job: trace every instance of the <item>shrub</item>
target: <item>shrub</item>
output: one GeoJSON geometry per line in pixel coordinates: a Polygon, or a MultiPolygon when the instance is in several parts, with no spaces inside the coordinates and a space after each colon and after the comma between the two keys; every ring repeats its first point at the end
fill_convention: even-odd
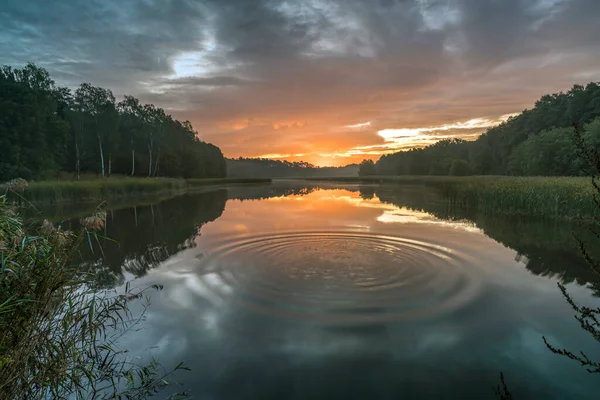
{"type": "MultiPolygon", "coordinates": [[[[124,294],[113,291],[98,292],[91,289],[94,272],[72,263],[76,250],[83,240],[91,242],[97,239],[93,231],[103,227],[106,214],[101,209],[82,221],[82,231],[77,234],[60,229],[45,221],[34,236],[28,233],[21,219],[2,196],[0,203],[0,398],[35,399],[144,398],[166,387],[168,383],[165,379],[170,373],[163,370],[154,359],[147,365],[138,365],[124,356],[125,350],[117,347],[116,341],[126,331],[140,322],[144,314],[134,316],[128,307],[132,301],[148,299],[145,295],[147,289],[162,289],[158,286],[133,290],[127,285],[124,294]]],[[[174,369],[184,368],[181,364],[174,369]]]]}

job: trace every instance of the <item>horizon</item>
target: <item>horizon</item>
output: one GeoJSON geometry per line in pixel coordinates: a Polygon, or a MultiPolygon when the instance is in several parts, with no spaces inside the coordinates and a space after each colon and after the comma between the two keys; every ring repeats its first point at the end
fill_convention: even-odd
{"type": "Polygon", "coordinates": [[[57,84],[73,88],[86,81],[112,90],[119,99],[126,93],[161,107],[176,118],[190,120],[202,140],[216,144],[227,158],[264,158],[307,162],[322,167],[347,165],[402,150],[423,147],[442,139],[455,138],[473,140],[488,129],[532,106],[542,95],[567,90],[574,85],[600,80],[600,48],[597,43],[600,30],[594,16],[600,15],[600,2],[592,0],[470,1],[458,0],[350,1],[217,0],[168,2],[152,1],[123,5],[115,0],[100,2],[56,2],[7,0],[0,15],[0,64],[19,67],[30,61],[48,70],[57,84]]]}

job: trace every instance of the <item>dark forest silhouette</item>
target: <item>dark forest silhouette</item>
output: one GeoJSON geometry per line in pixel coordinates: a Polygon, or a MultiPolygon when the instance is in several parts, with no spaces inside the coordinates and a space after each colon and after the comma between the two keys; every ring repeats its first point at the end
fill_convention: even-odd
{"type": "Polygon", "coordinates": [[[199,140],[190,122],[176,120],[162,109],[151,104],[142,104],[132,96],[126,96],[118,104],[110,90],[83,83],[73,92],[67,88],[57,86],[47,71],[33,64],[29,64],[20,69],[3,66],[0,71],[0,182],[14,178],[37,179],[55,178],[60,171],[71,172],[77,177],[84,173],[94,173],[104,177],[113,174],[154,177],[161,176],[191,178],[222,177],[226,175],[225,160],[219,148],[199,140]]]}
{"type": "Polygon", "coordinates": [[[544,95],[537,101],[532,109],[528,109],[503,123],[488,130],[474,141],[466,141],[459,139],[445,139],[421,149],[415,149],[382,156],[376,163],[376,170],[365,171],[362,175],[453,175],[457,176],[474,175],[578,176],[583,175],[582,168],[586,166],[586,161],[578,156],[578,149],[573,140],[571,124],[574,120],[582,124],[581,135],[589,146],[597,149],[600,145],[600,84],[592,82],[585,86],[575,85],[569,92],[544,95]]]}

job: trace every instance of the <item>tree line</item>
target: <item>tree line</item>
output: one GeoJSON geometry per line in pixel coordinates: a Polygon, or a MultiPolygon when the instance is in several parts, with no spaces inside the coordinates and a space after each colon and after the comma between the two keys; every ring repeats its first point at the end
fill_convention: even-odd
{"type": "Polygon", "coordinates": [[[229,177],[266,177],[270,178],[301,177],[330,177],[356,175],[358,168],[358,164],[351,164],[341,167],[319,167],[304,161],[293,162],[285,160],[277,160],[261,158],[240,158],[226,160],[229,177]]]}
{"type": "Polygon", "coordinates": [[[0,175],[0,182],[19,177],[27,179],[46,179],[56,177],[59,172],[70,172],[78,179],[83,173],[92,173],[105,177],[115,174],[152,177],[161,176],[190,178],[221,177],[226,176],[225,160],[219,148],[200,140],[189,121],[179,122],[162,109],[151,104],[142,104],[135,97],[127,95],[118,103],[110,90],[84,83],[73,91],[56,85],[46,70],[31,63],[21,69],[4,66],[0,69],[0,175]]]}
{"type": "Polygon", "coordinates": [[[528,109],[497,126],[490,128],[475,141],[466,141],[458,139],[446,139],[421,149],[413,149],[382,156],[375,164],[375,168],[364,162],[360,170],[363,175],[522,175],[574,176],[584,174],[585,162],[578,154],[578,150],[573,139],[572,123],[577,122],[582,128],[582,135],[586,143],[593,148],[600,148],[600,84],[591,82],[585,86],[575,85],[566,93],[562,92],[541,97],[532,109],[528,109]]]}

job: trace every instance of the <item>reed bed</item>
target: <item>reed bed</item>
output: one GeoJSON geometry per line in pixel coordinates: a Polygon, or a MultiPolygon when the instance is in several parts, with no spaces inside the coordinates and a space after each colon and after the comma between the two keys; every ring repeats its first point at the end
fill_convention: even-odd
{"type": "Polygon", "coordinates": [[[218,178],[196,179],[152,178],[121,178],[96,179],[73,181],[56,180],[52,181],[40,181],[27,184],[18,191],[8,191],[12,200],[25,200],[32,203],[86,202],[133,197],[140,197],[150,195],[157,195],[163,193],[180,194],[189,189],[199,187],[230,184],[255,184],[270,183],[272,179],[262,178],[218,178]]]}
{"type": "Polygon", "coordinates": [[[160,178],[128,178],[124,179],[111,179],[80,181],[42,181],[30,183],[23,191],[22,197],[33,203],[40,202],[48,202],[55,203],[67,201],[79,201],[102,200],[164,192],[183,191],[186,187],[185,181],[180,179],[160,178]]]}
{"type": "Polygon", "coordinates": [[[477,177],[473,178],[458,178],[444,182],[438,182],[434,185],[441,189],[442,196],[445,200],[462,207],[474,209],[487,214],[495,213],[577,220],[591,220],[600,215],[600,211],[593,201],[594,190],[590,178],[568,177],[517,177],[487,178],[477,177]]]}
{"type": "Polygon", "coordinates": [[[522,177],[488,176],[455,177],[439,176],[373,176],[367,177],[323,178],[310,180],[317,180],[348,183],[360,183],[423,185],[439,189],[440,200],[468,209],[473,209],[483,213],[490,214],[527,215],[536,217],[588,221],[600,216],[600,211],[593,201],[594,190],[590,178],[582,177],[522,177]]]}

